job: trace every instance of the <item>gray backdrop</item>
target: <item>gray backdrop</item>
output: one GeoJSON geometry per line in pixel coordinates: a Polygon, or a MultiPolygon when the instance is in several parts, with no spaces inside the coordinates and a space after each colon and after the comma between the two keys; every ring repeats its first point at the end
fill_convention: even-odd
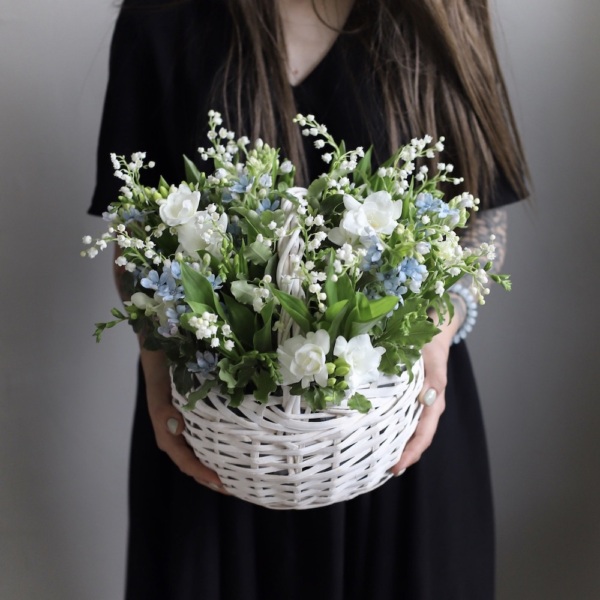
{"type": "MultiPolygon", "coordinates": [[[[91,263],[79,257],[81,235],[101,233],[103,223],[85,215],[94,175],[94,153],[107,71],[107,53],[115,12],[113,0],[0,0],[0,244],[2,271],[0,291],[0,597],[4,600],[115,600],[122,596],[126,524],[126,466],[134,389],[135,341],[127,328],[111,332],[98,347],[91,337],[94,320],[101,320],[118,300],[110,279],[110,259],[105,255],[91,263]]],[[[512,274],[515,290],[509,295],[496,290],[481,316],[471,347],[484,403],[496,495],[500,600],[600,599],[597,569],[600,562],[600,459],[596,441],[600,423],[598,400],[598,252],[595,240],[599,217],[599,190],[600,10],[599,0],[496,0],[497,41],[533,173],[535,195],[532,203],[510,207],[510,243],[506,270],[512,274]]]]}

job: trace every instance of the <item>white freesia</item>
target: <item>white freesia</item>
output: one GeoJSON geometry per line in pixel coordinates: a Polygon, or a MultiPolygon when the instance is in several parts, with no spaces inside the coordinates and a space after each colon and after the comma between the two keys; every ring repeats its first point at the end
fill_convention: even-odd
{"type": "Polygon", "coordinates": [[[177,191],[170,193],[165,201],[160,204],[159,211],[160,217],[162,221],[171,227],[181,225],[189,221],[195,214],[198,208],[200,197],[200,192],[191,190],[187,184],[183,183],[179,187],[177,191]]]}
{"type": "Polygon", "coordinates": [[[345,378],[352,390],[362,385],[376,381],[379,377],[379,373],[378,368],[381,362],[381,356],[385,353],[385,349],[380,347],[376,348],[372,346],[371,340],[368,334],[361,334],[347,341],[343,336],[339,336],[336,340],[333,352],[334,355],[344,360],[348,365],[350,370],[345,378]]]}
{"type": "Polygon", "coordinates": [[[329,237],[335,244],[351,243],[361,237],[369,237],[374,234],[381,235],[391,235],[396,227],[402,212],[402,203],[398,201],[393,201],[390,194],[385,191],[379,191],[368,195],[362,203],[349,195],[344,195],[344,201],[345,211],[339,227],[332,229],[329,233],[329,237]]]}
{"type": "Polygon", "coordinates": [[[290,194],[300,201],[303,200],[306,196],[308,191],[307,188],[301,187],[295,186],[297,187],[289,187],[286,191],[286,193],[290,194]]]}
{"type": "Polygon", "coordinates": [[[307,388],[313,380],[320,386],[326,387],[329,375],[326,366],[326,356],[330,348],[330,340],[328,332],[324,330],[320,330],[307,333],[306,337],[298,335],[287,340],[277,349],[282,377],[284,385],[290,385],[301,381],[302,388],[307,388]]]}
{"type": "Polygon", "coordinates": [[[199,211],[188,221],[177,228],[177,234],[180,245],[180,249],[189,256],[196,257],[199,250],[205,250],[215,257],[220,259],[222,256],[221,249],[223,238],[228,226],[228,217],[225,212],[219,216],[215,213],[210,213],[207,211],[199,211]]]}

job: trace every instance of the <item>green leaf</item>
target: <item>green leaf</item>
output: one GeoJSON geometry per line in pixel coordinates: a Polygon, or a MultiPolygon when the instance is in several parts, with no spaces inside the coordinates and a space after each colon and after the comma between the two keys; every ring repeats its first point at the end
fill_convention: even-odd
{"type": "Polygon", "coordinates": [[[341,300],[336,302],[332,305],[328,307],[326,311],[324,316],[325,320],[330,322],[333,321],[348,303],[348,300],[341,300]]]}
{"type": "MultiPolygon", "coordinates": [[[[200,303],[201,302],[188,301],[187,303],[195,314],[202,314],[205,312],[213,313],[214,312],[212,307],[206,304],[200,303]]],[[[186,316],[187,313],[181,316],[186,316]]]]}
{"type": "Polygon", "coordinates": [[[235,281],[231,283],[231,291],[236,300],[241,303],[244,304],[252,305],[254,298],[254,292],[259,286],[252,284],[245,280],[241,280],[239,281],[235,281]]]}
{"type": "Polygon", "coordinates": [[[181,263],[182,280],[185,293],[185,298],[186,302],[198,302],[209,306],[214,311],[218,303],[215,299],[215,294],[211,284],[205,276],[197,272],[185,263],[181,263]]]}
{"type": "Polygon", "coordinates": [[[355,292],[355,288],[350,278],[346,272],[338,277],[337,286],[336,284],[338,299],[341,300],[350,300],[354,296],[355,292]]]}
{"type": "Polygon", "coordinates": [[[211,389],[217,385],[216,380],[212,380],[206,379],[200,387],[186,397],[187,401],[183,408],[186,410],[192,410],[195,406],[197,402],[206,398],[211,389]]]}
{"type": "Polygon", "coordinates": [[[218,365],[219,369],[219,379],[225,383],[230,391],[234,389],[237,385],[237,381],[235,376],[232,371],[232,366],[229,359],[226,358],[219,361],[218,365]]]}
{"type": "Polygon", "coordinates": [[[270,299],[263,307],[259,316],[263,319],[264,325],[255,332],[253,339],[253,347],[260,352],[268,352],[272,351],[272,317],[274,306],[274,301],[270,299]]]}
{"type": "Polygon", "coordinates": [[[313,317],[304,301],[274,287],[270,287],[271,291],[279,301],[284,309],[290,316],[300,327],[305,332],[312,331],[313,317]]]}
{"type": "Polygon", "coordinates": [[[318,198],[327,187],[327,181],[324,177],[320,177],[315,180],[309,185],[307,193],[308,198],[318,198]]]}
{"type": "Polygon", "coordinates": [[[272,252],[265,244],[255,241],[248,246],[245,251],[245,255],[247,259],[254,264],[259,265],[266,264],[272,256],[272,252]]]}
{"type": "Polygon", "coordinates": [[[202,175],[194,163],[185,155],[183,156],[186,179],[187,182],[196,184],[197,185],[201,183],[202,179],[202,175]]]}
{"type": "Polygon", "coordinates": [[[367,413],[372,407],[371,402],[363,395],[359,393],[356,393],[349,399],[348,404],[349,408],[356,410],[362,413],[367,413]]]}
{"type": "Polygon", "coordinates": [[[269,395],[275,391],[278,387],[277,382],[275,382],[269,372],[261,369],[253,375],[252,380],[256,387],[254,394],[255,398],[260,402],[267,402],[269,395]]]}
{"type": "Polygon", "coordinates": [[[398,298],[394,296],[385,296],[382,298],[374,300],[369,300],[363,293],[357,293],[358,305],[358,321],[361,322],[375,321],[380,319],[394,310],[398,303],[398,298]]]}
{"type": "Polygon", "coordinates": [[[251,226],[255,234],[252,239],[259,233],[268,236],[271,232],[266,225],[262,224],[260,216],[256,211],[243,206],[234,206],[231,210],[237,213],[244,218],[243,223],[251,226]]]}
{"type": "Polygon", "coordinates": [[[328,216],[334,214],[341,213],[343,209],[343,194],[333,194],[324,199],[319,206],[319,213],[324,216],[328,216]]]}
{"type": "Polygon", "coordinates": [[[254,330],[253,327],[254,317],[254,313],[239,302],[225,294],[221,294],[230,316],[229,323],[233,331],[242,344],[248,347],[252,346],[254,330]]]}
{"type": "Polygon", "coordinates": [[[191,390],[197,381],[192,373],[187,368],[184,364],[177,364],[173,370],[173,382],[178,392],[184,396],[191,390]]]}

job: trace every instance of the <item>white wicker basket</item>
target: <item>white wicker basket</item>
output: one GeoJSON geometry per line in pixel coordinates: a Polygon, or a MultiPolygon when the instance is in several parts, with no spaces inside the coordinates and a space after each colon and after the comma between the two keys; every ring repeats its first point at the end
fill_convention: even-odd
{"type": "Polygon", "coordinates": [[[202,463],[217,472],[227,491],[238,498],[273,509],[305,509],[341,502],[372,490],[386,482],[391,476],[390,470],[398,461],[405,445],[415,429],[422,407],[417,398],[423,379],[422,361],[418,361],[413,370],[413,380],[409,381],[408,372],[399,377],[387,377],[369,387],[360,390],[374,405],[366,415],[347,408],[333,408],[326,411],[311,413],[296,395],[273,400],[261,406],[252,396],[247,396],[238,409],[229,409],[227,399],[212,392],[207,400],[198,402],[193,410],[183,410],[186,400],[173,388],[174,403],[181,411],[185,421],[185,437],[202,463]]]}
{"type": "MultiPolygon", "coordinates": [[[[284,385],[282,397],[274,397],[266,404],[260,404],[251,396],[246,396],[238,409],[228,407],[228,399],[213,391],[192,410],[183,409],[187,402],[172,385],[174,404],[180,409],[185,421],[185,438],[203,464],[217,472],[227,491],[238,498],[272,509],[304,509],[327,505],[347,500],[380,486],[391,477],[390,469],[397,463],[406,443],[415,430],[422,408],[417,398],[423,382],[423,367],[421,360],[414,366],[412,379],[406,371],[399,377],[383,377],[373,385],[361,387],[359,391],[371,401],[373,407],[366,415],[344,407],[336,407],[312,413],[299,396],[292,396],[284,385]]],[[[289,213],[284,227],[288,233],[278,243],[279,262],[276,275],[279,288],[295,296],[303,297],[302,287],[295,276],[291,257],[303,255],[304,243],[299,233],[292,203],[284,199],[282,208],[289,213]]],[[[279,343],[298,332],[298,326],[284,312],[278,335],[279,343]]]]}

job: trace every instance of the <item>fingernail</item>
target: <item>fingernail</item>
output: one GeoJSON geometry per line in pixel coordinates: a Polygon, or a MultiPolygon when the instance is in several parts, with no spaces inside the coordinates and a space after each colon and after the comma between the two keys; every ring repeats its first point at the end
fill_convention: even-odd
{"type": "Polygon", "coordinates": [[[437,393],[435,389],[431,388],[425,392],[425,393],[422,398],[422,403],[429,407],[433,405],[437,397],[437,393]]]}
{"type": "Polygon", "coordinates": [[[167,420],[167,428],[171,434],[176,435],[178,430],[179,422],[177,419],[172,417],[167,420]]]}
{"type": "Polygon", "coordinates": [[[394,477],[398,477],[405,473],[406,469],[407,468],[404,468],[394,475],[394,477]]]}
{"type": "Polygon", "coordinates": [[[223,490],[223,486],[210,482],[212,483],[208,483],[208,487],[214,490],[215,491],[219,491],[223,490]]]}

